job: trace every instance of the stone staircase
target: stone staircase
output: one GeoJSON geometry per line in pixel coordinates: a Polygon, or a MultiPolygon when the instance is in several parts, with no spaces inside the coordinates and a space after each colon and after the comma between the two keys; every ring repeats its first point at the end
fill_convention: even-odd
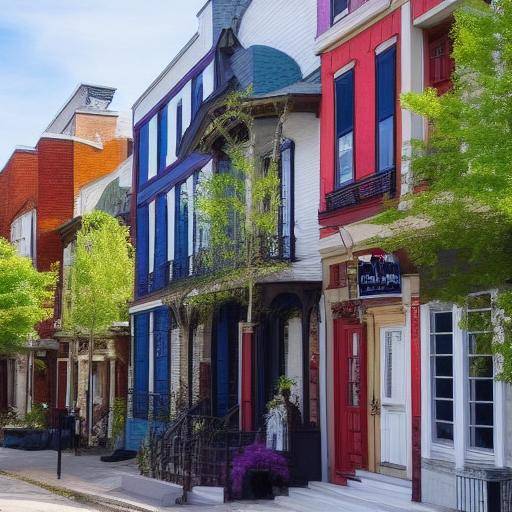
{"type": "Polygon", "coordinates": [[[411,486],[410,482],[387,476],[360,471],[356,474],[360,481],[350,481],[347,487],[321,482],[310,482],[307,488],[291,488],[288,496],[277,497],[274,503],[279,506],[282,510],[298,512],[323,512],[327,511],[352,512],[449,512],[449,510],[424,504],[420,504],[411,502],[411,486]]]}

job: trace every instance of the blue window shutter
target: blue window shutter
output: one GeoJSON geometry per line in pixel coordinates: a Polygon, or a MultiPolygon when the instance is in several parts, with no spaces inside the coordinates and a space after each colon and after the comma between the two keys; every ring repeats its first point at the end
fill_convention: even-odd
{"type": "Polygon", "coordinates": [[[353,130],[354,120],[354,71],[350,70],[336,80],[336,122],[337,136],[339,137],[353,130]]]}
{"type": "Polygon", "coordinates": [[[168,107],[167,105],[158,113],[158,172],[160,172],[166,168],[167,154],[167,144],[168,138],[167,134],[168,128],[168,107]]]}
{"type": "Polygon", "coordinates": [[[293,257],[294,233],[294,143],[291,141],[287,141],[281,151],[281,233],[282,257],[288,259],[293,257]]]}
{"type": "Polygon", "coordinates": [[[198,74],[192,81],[192,119],[196,115],[202,103],[203,99],[203,77],[202,73],[198,74]]]}
{"type": "Polygon", "coordinates": [[[146,205],[138,208],[137,213],[136,236],[136,254],[137,258],[136,265],[136,272],[137,294],[139,297],[145,295],[148,291],[149,256],[149,215],[148,206],[146,205]]]}
{"type": "Polygon", "coordinates": [[[139,418],[147,418],[148,406],[149,376],[149,313],[134,315],[134,391],[133,402],[134,417],[139,418]]]}
{"type": "Polygon", "coordinates": [[[221,308],[218,313],[216,333],[216,414],[220,417],[225,416],[229,408],[229,317],[226,308],[221,308]]]}
{"type": "Polygon", "coordinates": [[[395,63],[396,59],[396,47],[393,46],[377,56],[377,109],[378,111],[377,120],[382,121],[395,114],[395,79],[396,67],[395,63]]]}
{"type": "Polygon", "coordinates": [[[183,133],[183,104],[182,100],[179,100],[176,111],[176,152],[178,152],[182,137],[183,133]]]}
{"type": "Polygon", "coordinates": [[[148,179],[148,172],[149,150],[149,124],[147,123],[140,128],[139,133],[138,163],[139,178],[138,182],[140,186],[144,184],[148,179]]]}
{"type": "Polygon", "coordinates": [[[163,288],[167,283],[167,277],[169,274],[167,267],[167,198],[164,193],[156,198],[155,247],[155,257],[154,280],[154,285],[153,289],[156,290],[163,288]]]}

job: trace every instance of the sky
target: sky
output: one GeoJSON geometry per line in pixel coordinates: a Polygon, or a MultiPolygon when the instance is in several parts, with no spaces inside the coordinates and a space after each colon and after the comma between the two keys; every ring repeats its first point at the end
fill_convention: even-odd
{"type": "Polygon", "coordinates": [[[117,87],[117,91],[111,108],[117,110],[130,110],[135,101],[197,30],[196,15],[206,0],[0,0],[0,171],[17,145],[33,146],[41,134],[72,93],[80,82],[117,87]]]}

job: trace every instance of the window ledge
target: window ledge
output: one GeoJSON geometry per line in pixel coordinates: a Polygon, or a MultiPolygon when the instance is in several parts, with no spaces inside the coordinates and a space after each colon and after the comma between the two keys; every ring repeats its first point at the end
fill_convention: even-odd
{"type": "Polygon", "coordinates": [[[377,16],[389,8],[391,4],[391,0],[372,0],[364,4],[356,10],[340,19],[328,30],[316,39],[315,52],[318,55],[334,46],[339,40],[353,32],[373,18],[377,16]]]}

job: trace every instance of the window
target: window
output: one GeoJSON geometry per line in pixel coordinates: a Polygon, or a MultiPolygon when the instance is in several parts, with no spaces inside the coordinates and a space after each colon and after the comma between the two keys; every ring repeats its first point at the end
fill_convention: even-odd
{"type": "Polygon", "coordinates": [[[11,236],[10,241],[16,248],[19,255],[25,257],[34,258],[34,249],[33,245],[34,241],[33,231],[34,233],[35,211],[33,210],[18,217],[11,223],[11,236]]]}
{"type": "Polygon", "coordinates": [[[194,118],[198,111],[203,101],[203,77],[202,73],[195,77],[192,81],[192,118],[194,118]]]}
{"type": "Polygon", "coordinates": [[[183,103],[181,99],[180,99],[177,105],[176,110],[176,153],[178,153],[179,147],[181,143],[183,133],[183,103]]]}
{"type": "Polygon", "coordinates": [[[168,108],[166,105],[158,114],[158,172],[160,172],[166,168],[167,150],[167,141],[168,119],[168,108]]]}
{"type": "Polygon", "coordinates": [[[187,183],[183,182],[175,187],[175,235],[175,244],[174,263],[173,278],[182,278],[188,276],[188,204],[187,183]]]}
{"type": "Polygon", "coordinates": [[[348,8],[349,0],[332,0],[332,22],[334,23],[343,17],[348,13],[348,8]]]}
{"type": "Polygon", "coordinates": [[[392,169],[395,163],[395,112],[396,82],[395,76],[396,72],[396,47],[392,46],[378,55],[376,59],[377,77],[377,163],[378,171],[384,171],[392,169]]]}
{"type": "Polygon", "coordinates": [[[155,115],[149,122],[148,145],[148,180],[151,180],[157,174],[158,158],[158,115],[155,115]]]}
{"type": "Polygon", "coordinates": [[[469,406],[468,412],[469,446],[474,448],[493,449],[494,397],[494,364],[492,352],[492,340],[493,334],[490,295],[471,296],[467,312],[466,352],[467,356],[467,379],[469,406]]]}
{"type": "Polygon", "coordinates": [[[148,161],[149,139],[149,122],[140,127],[138,137],[138,160],[139,186],[144,184],[148,179],[148,161]]]}
{"type": "Polygon", "coordinates": [[[282,252],[281,256],[288,259],[292,257],[293,239],[293,157],[294,144],[290,141],[286,141],[282,148],[281,153],[281,214],[280,231],[282,247],[282,252]]]}
{"type": "Polygon", "coordinates": [[[335,80],[336,106],[336,143],[337,149],[336,178],[336,186],[339,187],[353,180],[354,176],[354,71],[350,70],[335,80]]]}
{"type": "Polygon", "coordinates": [[[435,38],[430,37],[428,49],[429,53],[429,80],[430,86],[435,87],[441,95],[451,87],[451,76],[454,70],[455,64],[451,57],[452,49],[452,45],[448,33],[446,33],[435,38]]]}
{"type": "Polygon", "coordinates": [[[154,200],[149,203],[148,209],[149,213],[148,228],[148,238],[149,242],[148,251],[148,273],[150,277],[150,288],[151,286],[151,277],[154,271],[155,263],[155,238],[156,216],[156,204],[154,200]]]}
{"type": "Polygon", "coordinates": [[[430,351],[431,356],[432,398],[433,439],[452,442],[454,438],[454,375],[453,370],[454,366],[453,347],[453,316],[451,311],[431,311],[431,318],[430,351]]]}

